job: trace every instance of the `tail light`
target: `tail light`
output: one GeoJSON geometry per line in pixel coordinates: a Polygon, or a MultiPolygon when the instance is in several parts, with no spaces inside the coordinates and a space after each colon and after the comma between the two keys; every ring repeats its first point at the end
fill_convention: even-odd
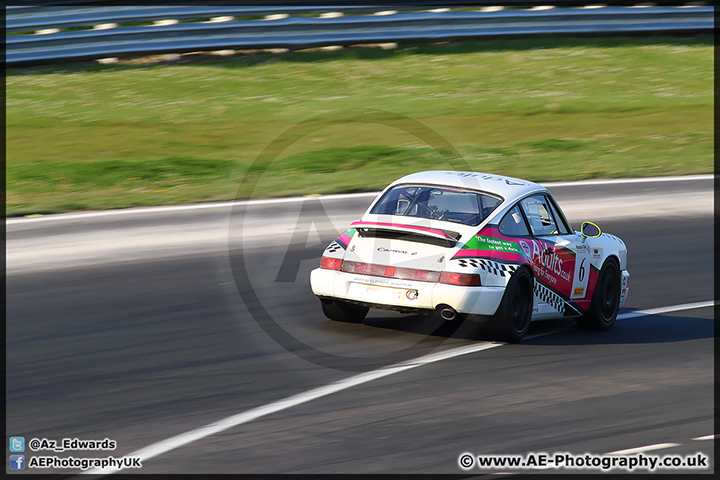
{"type": "Polygon", "coordinates": [[[324,256],[320,266],[323,268],[328,268],[345,272],[382,277],[386,277],[407,280],[411,280],[434,283],[440,282],[441,283],[464,286],[481,286],[479,274],[468,274],[445,272],[431,271],[425,270],[381,265],[350,261],[343,261],[341,267],[331,266],[325,266],[325,261],[336,260],[340,259],[329,259],[324,256]]]}
{"type": "Polygon", "coordinates": [[[350,273],[354,273],[367,275],[378,276],[387,276],[385,274],[389,267],[386,267],[382,265],[364,263],[360,262],[344,261],[342,267],[342,271],[350,273]]]}
{"type": "Polygon", "coordinates": [[[481,286],[480,277],[478,274],[466,274],[460,273],[442,272],[440,275],[439,283],[443,283],[448,284],[466,286],[481,286]]]}
{"type": "Polygon", "coordinates": [[[396,268],[395,273],[394,278],[409,280],[423,281],[428,282],[437,282],[441,272],[422,270],[407,268],[396,268]]]}
{"type": "Polygon", "coordinates": [[[342,266],[342,258],[331,258],[322,256],[320,267],[325,269],[336,270],[341,270],[342,266]]]}

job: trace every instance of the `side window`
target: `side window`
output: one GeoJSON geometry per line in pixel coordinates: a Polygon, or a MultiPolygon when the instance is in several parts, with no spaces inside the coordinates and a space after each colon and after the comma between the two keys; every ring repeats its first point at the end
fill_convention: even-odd
{"type": "Polygon", "coordinates": [[[572,233],[572,231],[568,225],[563,221],[563,217],[558,213],[558,208],[553,200],[549,198],[548,203],[552,213],[557,223],[558,231],[560,235],[567,235],[572,233]]]}
{"type": "Polygon", "coordinates": [[[538,236],[542,236],[559,234],[556,223],[550,211],[546,197],[542,195],[533,195],[521,201],[520,204],[530,224],[533,235],[538,236]]]}
{"type": "Polygon", "coordinates": [[[526,223],[521,212],[517,205],[507,212],[499,224],[499,232],[506,236],[529,236],[530,234],[526,223]]]}

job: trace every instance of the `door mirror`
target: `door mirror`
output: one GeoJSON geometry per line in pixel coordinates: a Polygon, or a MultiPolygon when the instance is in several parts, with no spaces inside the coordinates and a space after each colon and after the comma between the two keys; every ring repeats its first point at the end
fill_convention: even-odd
{"type": "Polygon", "coordinates": [[[600,228],[595,224],[591,222],[583,222],[581,226],[581,234],[585,237],[590,237],[592,238],[599,237],[602,233],[600,228]]]}

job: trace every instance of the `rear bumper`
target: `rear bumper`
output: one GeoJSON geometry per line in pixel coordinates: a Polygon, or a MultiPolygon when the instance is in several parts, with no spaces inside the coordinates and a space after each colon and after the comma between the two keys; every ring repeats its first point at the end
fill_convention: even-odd
{"type": "Polygon", "coordinates": [[[433,310],[439,305],[448,305],[461,313],[484,315],[492,315],[496,312],[505,291],[505,287],[470,287],[369,276],[317,268],[311,272],[311,287],[314,294],[320,297],[338,298],[368,305],[398,310],[433,310]]]}

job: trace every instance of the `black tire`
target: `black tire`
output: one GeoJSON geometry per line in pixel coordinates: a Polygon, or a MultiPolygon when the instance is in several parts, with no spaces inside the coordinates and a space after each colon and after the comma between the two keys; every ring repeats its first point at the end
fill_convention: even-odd
{"type": "Polygon", "coordinates": [[[524,268],[515,272],[509,281],[499,307],[492,320],[491,333],[492,339],[514,343],[521,341],[528,330],[532,314],[533,300],[533,282],[532,277],[524,268]]]}
{"type": "Polygon", "coordinates": [[[340,300],[321,299],[322,310],[326,317],[332,320],[346,322],[357,323],[361,322],[366,316],[369,310],[369,307],[364,306],[351,303],[340,300]]]}
{"type": "Polygon", "coordinates": [[[590,306],[585,314],[575,320],[579,327],[589,330],[602,331],[610,329],[614,324],[618,315],[621,289],[621,284],[619,266],[616,260],[611,258],[606,260],[600,272],[590,306]]]}

